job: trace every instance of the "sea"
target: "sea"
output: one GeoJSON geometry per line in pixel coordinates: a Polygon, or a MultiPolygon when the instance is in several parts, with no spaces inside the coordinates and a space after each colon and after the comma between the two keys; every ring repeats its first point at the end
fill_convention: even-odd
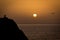
{"type": "Polygon", "coordinates": [[[17,24],[20,30],[22,30],[25,34],[29,40],[60,40],[60,24],[17,24]]]}

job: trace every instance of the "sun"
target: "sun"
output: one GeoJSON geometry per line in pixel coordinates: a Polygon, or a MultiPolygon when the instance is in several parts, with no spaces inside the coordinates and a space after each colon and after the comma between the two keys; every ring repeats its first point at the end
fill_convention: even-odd
{"type": "Polygon", "coordinates": [[[33,17],[37,17],[37,14],[33,14],[33,17]]]}

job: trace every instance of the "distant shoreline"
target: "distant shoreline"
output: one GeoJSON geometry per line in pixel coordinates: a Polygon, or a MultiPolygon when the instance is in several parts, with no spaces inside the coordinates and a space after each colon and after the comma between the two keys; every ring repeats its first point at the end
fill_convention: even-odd
{"type": "MultiPolygon", "coordinates": [[[[60,25],[60,24],[35,24],[38,25],[60,25]]],[[[35,25],[34,23],[33,25],[35,25]]],[[[31,24],[30,23],[30,25],[31,25],[31,24]]]]}

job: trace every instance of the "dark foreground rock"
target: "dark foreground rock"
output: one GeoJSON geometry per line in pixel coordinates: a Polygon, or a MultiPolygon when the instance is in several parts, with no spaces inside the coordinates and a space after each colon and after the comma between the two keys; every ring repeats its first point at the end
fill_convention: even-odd
{"type": "Polygon", "coordinates": [[[28,39],[25,35],[23,31],[19,29],[17,25],[13,20],[9,19],[6,17],[2,18],[0,18],[0,40],[28,40],[28,39]]]}

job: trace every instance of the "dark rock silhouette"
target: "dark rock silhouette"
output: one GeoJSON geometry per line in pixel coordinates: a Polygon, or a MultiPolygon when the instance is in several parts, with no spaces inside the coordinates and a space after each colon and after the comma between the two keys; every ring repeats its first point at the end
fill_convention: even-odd
{"type": "Polygon", "coordinates": [[[0,40],[28,40],[28,39],[25,35],[22,30],[19,29],[16,23],[12,20],[7,18],[5,14],[4,18],[0,18],[0,40]]]}

